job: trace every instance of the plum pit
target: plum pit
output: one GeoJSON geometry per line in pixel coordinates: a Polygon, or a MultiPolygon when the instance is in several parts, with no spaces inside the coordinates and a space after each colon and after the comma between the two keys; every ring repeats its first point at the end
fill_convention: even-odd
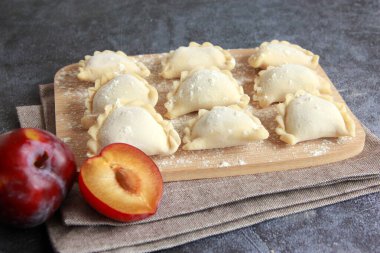
{"type": "Polygon", "coordinates": [[[115,178],[120,187],[129,192],[133,194],[136,194],[140,192],[140,178],[132,171],[128,169],[124,168],[120,166],[114,166],[113,169],[115,174],[115,178]]]}

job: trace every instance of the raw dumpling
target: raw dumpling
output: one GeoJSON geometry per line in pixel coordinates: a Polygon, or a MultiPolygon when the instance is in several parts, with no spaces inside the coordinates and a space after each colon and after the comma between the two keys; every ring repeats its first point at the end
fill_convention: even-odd
{"type": "Polygon", "coordinates": [[[326,79],[320,76],[314,71],[302,65],[290,64],[286,64],[276,67],[269,67],[265,70],[260,71],[256,78],[255,77],[254,89],[256,93],[253,97],[253,101],[258,101],[261,107],[266,107],[275,102],[281,102],[285,101],[285,95],[289,93],[294,93],[301,89],[313,94],[325,93],[330,94],[331,92],[330,82],[326,79]]]}
{"type": "Polygon", "coordinates": [[[249,101],[249,96],[244,93],[243,88],[239,85],[230,72],[226,70],[222,71],[216,68],[212,68],[208,69],[196,69],[190,72],[182,72],[180,81],[173,81],[173,90],[169,92],[167,96],[168,101],[164,104],[168,112],[164,115],[171,119],[201,109],[210,109],[215,106],[226,106],[236,104],[242,107],[246,107],[249,101]]]}
{"type": "Polygon", "coordinates": [[[143,63],[139,62],[133,57],[128,56],[121,51],[113,52],[115,51],[106,50],[102,52],[95,51],[93,56],[86,55],[84,60],[79,61],[79,72],[77,76],[79,80],[89,81],[93,82],[98,79],[99,79],[103,82],[110,80],[116,76],[121,74],[132,73],[145,77],[150,76],[150,71],[143,63]]]}
{"type": "Polygon", "coordinates": [[[276,118],[278,125],[275,132],[280,135],[281,140],[289,144],[293,145],[299,142],[326,137],[355,136],[355,124],[349,115],[344,104],[336,103],[332,101],[332,98],[325,98],[309,94],[301,90],[294,94],[287,94],[285,103],[278,104],[277,107],[279,114],[276,118]]]}
{"type": "Polygon", "coordinates": [[[118,100],[115,104],[106,106],[105,113],[99,115],[96,124],[91,127],[88,132],[91,137],[87,145],[89,150],[88,154],[92,156],[100,152],[102,148],[112,143],[126,143],[135,146],[144,152],[149,155],[168,155],[174,153],[178,148],[180,144],[180,137],[173,127],[172,123],[163,119],[154,109],[151,105],[141,103],[137,101],[129,103],[123,103],[118,100]]]}
{"type": "Polygon", "coordinates": [[[254,117],[251,113],[245,111],[234,105],[227,107],[223,107],[215,106],[211,111],[204,110],[200,110],[197,117],[189,121],[187,126],[184,131],[185,135],[183,139],[184,144],[183,149],[186,150],[196,150],[228,147],[242,145],[246,144],[253,141],[260,140],[268,138],[269,134],[258,118],[254,117]]]}
{"type": "Polygon", "coordinates": [[[248,60],[248,62],[252,67],[257,68],[265,69],[269,66],[278,66],[284,64],[290,63],[302,65],[315,69],[318,66],[319,56],[314,54],[311,52],[300,47],[300,46],[284,41],[272,40],[274,41],[262,43],[259,47],[255,48],[253,53],[248,60]]]}
{"type": "Polygon", "coordinates": [[[89,128],[94,123],[95,117],[93,116],[104,112],[105,105],[114,104],[119,99],[127,102],[134,101],[138,101],[155,106],[158,99],[158,95],[157,91],[153,86],[149,85],[147,81],[138,75],[132,74],[125,74],[116,77],[103,85],[100,80],[95,80],[95,87],[91,87],[88,89],[89,95],[85,102],[86,108],[85,114],[82,120],[82,124],[85,128],[89,128]]]}
{"type": "Polygon", "coordinates": [[[220,46],[215,46],[207,41],[201,45],[195,42],[190,42],[189,47],[180,47],[175,50],[170,52],[166,58],[164,58],[162,62],[163,70],[161,74],[165,79],[179,78],[182,71],[190,71],[195,68],[202,67],[217,67],[222,70],[232,70],[235,66],[235,60],[228,51],[224,50],[220,46]]]}

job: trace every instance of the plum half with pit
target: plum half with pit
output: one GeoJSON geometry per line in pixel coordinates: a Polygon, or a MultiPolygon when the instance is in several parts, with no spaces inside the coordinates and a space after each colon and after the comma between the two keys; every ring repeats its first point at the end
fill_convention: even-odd
{"type": "Polygon", "coordinates": [[[66,144],[52,134],[43,130],[31,128],[20,128],[4,134],[0,136],[0,222],[18,227],[32,227],[40,224],[46,221],[58,209],[68,192],[71,188],[76,174],[76,166],[74,156],[66,144]]]}
{"type": "Polygon", "coordinates": [[[163,182],[161,174],[157,166],[151,158],[136,147],[123,143],[114,143],[103,148],[99,155],[93,157],[86,160],[81,167],[78,180],[79,188],[82,195],[89,205],[103,215],[115,220],[125,222],[135,221],[144,219],[155,214],[157,210],[163,194],[163,182]]]}

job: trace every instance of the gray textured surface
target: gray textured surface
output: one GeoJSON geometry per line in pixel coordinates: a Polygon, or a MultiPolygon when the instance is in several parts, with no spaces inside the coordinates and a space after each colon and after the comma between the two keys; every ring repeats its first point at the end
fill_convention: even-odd
{"type": "MultiPolygon", "coordinates": [[[[321,56],[320,63],[359,119],[380,137],[380,83],[379,79],[380,59],[380,1],[374,1],[266,1],[106,1],[2,1],[0,3],[0,133],[18,127],[15,105],[39,104],[37,84],[52,81],[54,73],[61,67],[76,61],[95,50],[120,49],[129,54],[164,52],[194,40],[199,42],[210,41],[225,48],[243,48],[254,47],[265,40],[278,39],[289,40],[315,52],[321,56]]],[[[380,194],[373,194],[331,206],[261,223],[255,226],[208,238],[169,250],[169,252],[263,252],[270,250],[277,252],[380,252],[380,194]]],[[[0,226],[0,252],[38,252],[51,251],[44,227],[21,231],[0,226]]]]}

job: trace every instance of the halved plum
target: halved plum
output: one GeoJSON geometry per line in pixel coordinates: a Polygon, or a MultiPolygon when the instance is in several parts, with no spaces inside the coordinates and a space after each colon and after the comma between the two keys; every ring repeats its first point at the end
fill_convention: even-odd
{"type": "Polygon", "coordinates": [[[158,168],[151,158],[140,150],[130,145],[121,143],[116,143],[106,146],[97,156],[87,159],[80,169],[79,180],[79,187],[82,195],[89,205],[102,214],[112,219],[125,222],[140,220],[148,217],[156,213],[159,204],[162,197],[163,189],[163,183],[161,174],[158,168]]]}

